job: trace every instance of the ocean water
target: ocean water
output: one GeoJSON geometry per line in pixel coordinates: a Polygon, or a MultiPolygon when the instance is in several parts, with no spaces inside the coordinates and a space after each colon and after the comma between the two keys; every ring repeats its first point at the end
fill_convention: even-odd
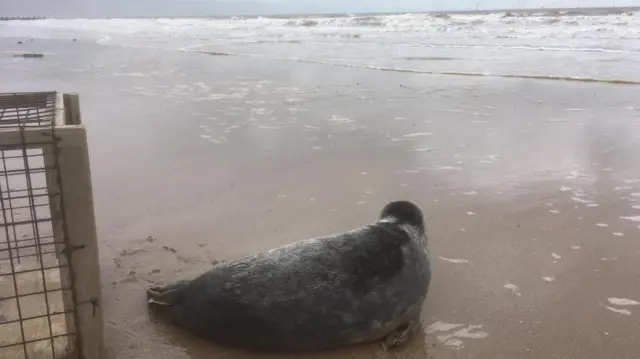
{"type": "Polygon", "coordinates": [[[640,83],[640,12],[615,10],[594,12],[574,11],[499,13],[345,15],[317,17],[277,17],[102,19],[50,19],[31,21],[0,22],[0,38],[63,39],[94,42],[107,46],[148,47],[177,51],[187,51],[215,55],[266,57],[339,66],[362,67],[381,70],[487,76],[528,77],[628,83],[640,83]]]}

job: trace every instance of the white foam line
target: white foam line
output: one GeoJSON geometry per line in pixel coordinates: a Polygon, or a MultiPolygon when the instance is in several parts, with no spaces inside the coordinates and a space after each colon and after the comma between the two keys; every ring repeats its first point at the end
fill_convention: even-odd
{"type": "Polygon", "coordinates": [[[448,170],[461,171],[462,169],[463,168],[452,166],[440,166],[433,169],[436,170],[448,170]]]}
{"type": "Polygon", "coordinates": [[[488,336],[488,332],[478,331],[474,331],[485,327],[482,325],[470,325],[467,327],[459,330],[453,333],[438,336],[437,339],[445,345],[458,349],[462,348],[464,343],[458,338],[467,339],[482,339],[488,336]]]}
{"type": "Polygon", "coordinates": [[[631,299],[625,298],[617,298],[613,297],[615,298],[608,298],[609,303],[616,306],[635,306],[640,305],[640,302],[631,299]]]}
{"type": "Polygon", "coordinates": [[[626,190],[630,190],[634,188],[630,186],[619,186],[621,187],[616,187],[612,190],[615,191],[626,190]]]}
{"type": "Polygon", "coordinates": [[[458,264],[468,263],[469,261],[465,259],[456,259],[448,258],[441,256],[439,256],[440,259],[446,261],[453,263],[458,264]]]}
{"type": "Polygon", "coordinates": [[[406,134],[402,137],[413,137],[428,136],[433,135],[433,133],[425,132],[421,133],[416,133],[406,134]]]}
{"type": "Polygon", "coordinates": [[[562,256],[559,255],[555,253],[551,253],[552,257],[556,260],[562,259],[562,256]]]}
{"type": "Polygon", "coordinates": [[[583,199],[576,197],[571,197],[572,200],[577,202],[585,204],[589,204],[593,202],[592,201],[583,199]]]}
{"type": "Polygon", "coordinates": [[[566,176],[565,179],[569,180],[573,179],[577,179],[579,177],[585,177],[586,175],[574,170],[569,172],[570,173],[569,176],[566,176]]]}
{"type": "Polygon", "coordinates": [[[417,152],[423,152],[428,151],[431,149],[427,147],[415,147],[410,151],[417,152]]]}
{"type": "Polygon", "coordinates": [[[618,309],[611,307],[607,306],[606,308],[611,311],[616,313],[624,315],[629,316],[632,314],[631,311],[624,309],[618,309]]]}
{"type": "Polygon", "coordinates": [[[349,123],[354,122],[354,120],[349,118],[336,116],[337,115],[332,115],[332,117],[328,120],[330,121],[340,123],[349,123]]]}
{"type": "Polygon", "coordinates": [[[625,217],[621,217],[619,218],[635,222],[640,222],[640,216],[627,216],[625,217]]]}
{"type": "Polygon", "coordinates": [[[437,321],[426,328],[426,333],[429,334],[436,332],[444,332],[459,328],[460,327],[464,326],[464,324],[458,324],[446,323],[441,321],[437,321]]]}
{"type": "Polygon", "coordinates": [[[552,282],[556,279],[553,277],[542,277],[543,280],[547,282],[552,282]]]}

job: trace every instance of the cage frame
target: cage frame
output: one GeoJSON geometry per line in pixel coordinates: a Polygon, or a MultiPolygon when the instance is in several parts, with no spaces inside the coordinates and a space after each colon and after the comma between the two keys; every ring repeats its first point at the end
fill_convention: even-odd
{"type": "MultiPolygon", "coordinates": [[[[59,264],[61,288],[70,288],[62,294],[66,327],[75,329],[73,334],[67,336],[68,359],[103,359],[105,355],[104,336],[104,326],[98,243],[93,200],[93,193],[86,130],[82,123],[78,93],[41,92],[5,93],[1,95],[27,98],[45,94],[54,94],[55,98],[53,119],[48,126],[27,126],[17,121],[16,126],[0,127],[0,147],[1,151],[13,150],[42,149],[51,222],[56,255],[59,264]]],[[[21,103],[8,103],[0,104],[0,112],[21,103]]],[[[27,356],[23,325],[21,324],[23,345],[27,356]]],[[[14,284],[16,280],[12,262],[11,266],[14,284]]],[[[0,227],[8,226],[5,219],[0,227]]],[[[11,248],[8,243],[9,253],[11,248]]]]}

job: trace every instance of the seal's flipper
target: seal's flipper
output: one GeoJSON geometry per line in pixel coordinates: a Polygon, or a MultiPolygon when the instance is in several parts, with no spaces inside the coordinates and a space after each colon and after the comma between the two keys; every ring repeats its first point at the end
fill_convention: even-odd
{"type": "Polygon", "coordinates": [[[148,303],[156,304],[162,306],[173,306],[180,302],[183,291],[188,285],[191,281],[187,280],[184,280],[176,282],[163,286],[159,286],[151,287],[147,289],[147,293],[148,303]]]}
{"type": "Polygon", "coordinates": [[[384,339],[382,344],[385,351],[392,349],[397,348],[406,344],[413,336],[418,325],[413,322],[409,322],[411,323],[406,323],[397,328],[386,337],[384,339]]]}

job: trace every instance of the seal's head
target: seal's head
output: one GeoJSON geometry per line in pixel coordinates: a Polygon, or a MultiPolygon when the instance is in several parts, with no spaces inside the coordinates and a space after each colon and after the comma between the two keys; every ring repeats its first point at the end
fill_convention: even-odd
{"type": "Polygon", "coordinates": [[[425,233],[425,225],[422,211],[418,206],[411,202],[407,201],[395,201],[386,205],[381,211],[379,218],[382,219],[393,219],[399,224],[405,224],[413,226],[421,232],[419,233],[425,233]]]}

